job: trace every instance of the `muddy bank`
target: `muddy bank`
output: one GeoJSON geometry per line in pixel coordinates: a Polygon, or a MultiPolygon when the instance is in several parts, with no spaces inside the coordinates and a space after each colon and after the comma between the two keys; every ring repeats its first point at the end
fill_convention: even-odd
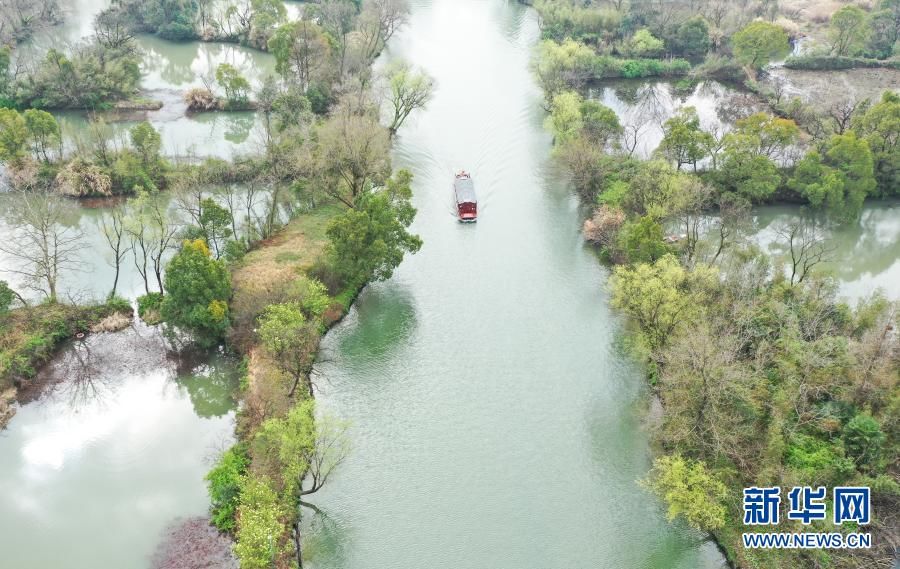
{"type": "Polygon", "coordinates": [[[232,541],[211,525],[208,517],[193,517],[174,523],[166,529],[160,544],[151,561],[151,569],[238,569],[238,563],[231,550],[232,541]]]}

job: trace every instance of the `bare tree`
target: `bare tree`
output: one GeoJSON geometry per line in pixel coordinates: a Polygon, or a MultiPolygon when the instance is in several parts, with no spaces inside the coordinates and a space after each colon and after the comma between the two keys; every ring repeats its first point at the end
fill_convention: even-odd
{"type": "Polygon", "coordinates": [[[71,204],[59,196],[38,192],[27,192],[17,196],[10,211],[9,222],[13,230],[13,238],[0,243],[0,250],[20,262],[18,268],[4,270],[26,278],[25,286],[41,293],[52,303],[57,302],[59,278],[64,271],[78,269],[82,263],[77,254],[83,243],[83,234],[78,224],[67,225],[74,213],[71,204]]]}
{"type": "Polygon", "coordinates": [[[108,219],[105,217],[101,219],[100,225],[105,238],[113,254],[111,266],[115,268],[115,275],[110,297],[115,297],[120,274],[121,265],[126,256],[131,249],[131,245],[125,242],[126,233],[125,226],[125,211],[121,208],[115,208],[112,212],[108,219]]]}
{"type": "Polygon", "coordinates": [[[377,185],[389,175],[390,165],[389,153],[390,143],[389,133],[371,113],[360,114],[341,103],[332,115],[319,130],[319,144],[317,151],[319,169],[327,178],[324,190],[350,208],[356,207],[356,198],[373,185],[377,185]]]}
{"type": "Polygon", "coordinates": [[[404,25],[408,20],[410,9],[407,0],[369,0],[364,3],[359,23],[359,31],[363,34],[364,52],[365,56],[369,61],[376,57],[398,29],[404,25]]]}
{"type": "Polygon", "coordinates": [[[775,230],[782,244],[786,246],[789,258],[790,276],[790,285],[800,284],[809,276],[812,269],[821,263],[830,261],[830,255],[838,248],[826,240],[825,232],[819,227],[800,221],[795,221],[782,224],[775,230]]]}
{"type": "Polygon", "coordinates": [[[645,126],[648,124],[648,121],[636,121],[636,122],[623,125],[621,144],[622,148],[626,151],[629,157],[633,156],[640,139],[645,126]]]}
{"type": "Polygon", "coordinates": [[[862,102],[854,99],[846,99],[832,104],[828,111],[830,117],[834,123],[834,130],[836,134],[842,135],[850,128],[852,120],[857,111],[860,107],[862,102]]]}

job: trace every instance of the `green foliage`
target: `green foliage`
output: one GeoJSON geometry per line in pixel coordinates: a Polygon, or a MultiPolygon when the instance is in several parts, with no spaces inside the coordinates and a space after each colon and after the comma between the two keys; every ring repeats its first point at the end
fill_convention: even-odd
{"type": "Polygon", "coordinates": [[[287,11],[283,2],[279,0],[251,0],[250,5],[252,13],[250,24],[250,31],[247,40],[250,45],[262,49],[267,47],[268,40],[277,26],[285,21],[287,15],[287,11]]]}
{"type": "Polygon", "coordinates": [[[25,154],[27,147],[28,135],[28,131],[25,119],[15,109],[0,108],[0,160],[7,161],[13,161],[22,158],[25,154]]]}
{"type": "Polygon", "coordinates": [[[42,156],[45,161],[49,161],[48,151],[53,145],[57,145],[61,142],[61,138],[59,126],[55,118],[49,113],[45,111],[34,109],[26,109],[23,114],[31,143],[35,155],[39,160],[42,156]]]}
{"type": "Polygon", "coordinates": [[[656,37],[646,28],[642,28],[636,32],[626,43],[625,50],[627,55],[640,58],[650,58],[659,56],[663,52],[664,46],[664,42],[656,37]]]}
{"type": "Polygon", "coordinates": [[[790,51],[787,32],[777,25],[762,21],[754,21],[732,36],[732,46],[735,58],[741,63],[755,69],[760,69],[773,60],[786,56],[790,51]]]}
{"type": "Polygon", "coordinates": [[[211,258],[208,246],[201,240],[185,241],[181,249],[171,260],[166,268],[165,283],[166,294],[161,307],[162,318],[168,323],[191,333],[196,342],[205,346],[215,345],[223,336],[229,324],[229,312],[228,305],[231,295],[230,275],[222,262],[211,258]]]}
{"type": "Polygon", "coordinates": [[[853,132],[842,135],[835,135],[823,145],[822,154],[814,150],[809,152],[798,164],[793,177],[789,182],[789,186],[807,199],[815,207],[827,207],[837,218],[847,221],[858,219],[866,196],[876,187],[872,154],[866,141],[858,139],[853,132]]]}
{"type": "Polygon", "coordinates": [[[12,98],[20,108],[63,108],[94,109],[108,107],[112,102],[127,99],[136,93],[140,80],[139,62],[135,51],[126,46],[110,48],[94,40],[88,43],[78,44],[68,55],[53,48],[49,50],[44,58],[31,73],[16,79],[10,89],[12,98]]]}
{"type": "Polygon", "coordinates": [[[854,5],[847,5],[836,11],[831,18],[829,31],[832,53],[838,56],[852,56],[861,53],[868,39],[867,15],[862,9],[854,5]]]}
{"type": "Polygon", "coordinates": [[[305,20],[285,23],[276,29],[268,42],[269,51],[274,55],[276,62],[276,71],[284,77],[296,81],[302,92],[306,92],[315,81],[321,78],[321,73],[324,69],[324,63],[330,55],[331,49],[327,36],[322,28],[314,22],[305,20]]]}
{"type": "Polygon", "coordinates": [[[241,500],[241,479],[245,474],[250,461],[246,445],[238,444],[225,451],[220,457],[216,464],[205,477],[211,502],[211,521],[221,532],[232,532],[236,526],[235,516],[241,500]]]}
{"type": "Polygon", "coordinates": [[[722,188],[735,193],[754,203],[766,202],[775,192],[781,183],[781,175],[775,163],[765,155],[758,154],[743,144],[734,144],[726,147],[722,163],[714,177],[722,188]]]}
{"type": "Polygon", "coordinates": [[[652,262],[669,253],[669,249],[664,242],[664,232],[662,226],[650,215],[641,217],[636,220],[629,220],[621,228],[618,235],[617,246],[624,258],[632,262],[652,262]]]}
{"type": "Polygon", "coordinates": [[[852,460],[843,457],[840,447],[835,445],[830,441],[820,439],[813,436],[798,433],[793,436],[785,454],[785,462],[799,477],[802,482],[812,484],[820,484],[835,485],[845,483],[855,471],[855,465],[852,460]]]}
{"type": "Polygon", "coordinates": [[[407,231],[417,211],[411,205],[411,186],[412,174],[405,170],[401,170],[388,180],[384,188],[367,192],[358,198],[358,205],[332,220],[327,230],[329,241],[327,253],[331,263],[344,277],[346,282],[355,287],[372,280],[384,280],[390,277],[394,270],[401,262],[405,253],[415,253],[421,246],[421,240],[407,231]]]}
{"type": "Polygon", "coordinates": [[[569,89],[577,89],[594,75],[596,57],[592,49],[581,43],[571,40],[567,40],[562,43],[558,43],[551,40],[544,40],[538,46],[536,54],[532,62],[533,70],[549,102],[558,94],[569,89]]]}
{"type": "Polygon", "coordinates": [[[221,63],[216,69],[216,81],[224,88],[226,96],[226,104],[228,108],[240,108],[247,105],[250,89],[250,83],[240,73],[235,67],[227,63],[221,63]]]}
{"type": "Polygon", "coordinates": [[[207,244],[212,246],[217,259],[221,257],[226,246],[225,241],[232,236],[232,230],[233,216],[229,210],[219,205],[216,201],[211,198],[203,198],[200,203],[200,214],[198,220],[203,238],[206,240],[207,244]]]}
{"type": "Polygon", "coordinates": [[[613,305],[631,315],[639,324],[646,337],[650,348],[655,349],[666,345],[672,335],[680,330],[689,328],[700,315],[703,304],[702,300],[717,281],[717,273],[711,268],[699,267],[693,271],[686,270],[673,255],[666,255],[651,264],[642,262],[632,267],[621,266],[616,268],[612,279],[613,305]]]}
{"type": "Polygon", "coordinates": [[[706,149],[712,144],[712,136],[701,129],[700,121],[695,108],[690,106],[682,108],[671,118],[663,124],[664,136],[660,144],[660,150],[666,157],[675,162],[679,171],[684,164],[692,164],[696,171],[697,162],[707,155],[706,149]]]}
{"type": "Polygon", "coordinates": [[[148,318],[155,319],[160,311],[163,299],[163,294],[156,292],[150,292],[150,293],[137,297],[138,314],[142,319],[147,320],[148,318]]]}
{"type": "Polygon", "coordinates": [[[578,136],[583,126],[580,108],[583,100],[579,94],[573,91],[564,91],[555,96],[552,100],[550,112],[546,122],[554,136],[554,142],[562,144],[578,136]]]}
{"type": "Polygon", "coordinates": [[[704,57],[709,50],[711,43],[708,23],[702,16],[698,15],[684,21],[678,28],[676,39],[676,46],[678,51],[686,57],[693,59],[699,59],[704,57]]]}
{"type": "Polygon", "coordinates": [[[551,105],[550,114],[547,119],[547,124],[553,133],[555,144],[563,145],[581,136],[591,144],[603,147],[612,139],[620,133],[622,129],[617,116],[613,110],[596,101],[585,100],[577,93],[573,91],[565,91],[555,96],[551,105]]]}
{"type": "Polygon", "coordinates": [[[643,483],[667,503],[667,517],[670,521],[682,516],[690,526],[701,531],[709,531],[719,529],[725,525],[727,509],[725,504],[729,495],[726,487],[707,467],[703,462],[687,460],[679,455],[659,457],[655,462],[649,478],[643,483]]]}
{"type": "Polygon", "coordinates": [[[240,490],[240,504],[238,508],[236,540],[233,550],[240,563],[241,569],[271,569],[283,546],[286,530],[283,520],[288,514],[277,493],[268,479],[249,475],[241,477],[240,490]]]}
{"type": "Polygon", "coordinates": [[[254,456],[259,457],[263,469],[274,473],[282,482],[288,495],[297,494],[300,490],[301,479],[310,466],[309,459],[316,445],[316,421],[314,417],[314,400],[306,399],[290,409],[285,417],[277,417],[266,420],[259,429],[253,441],[254,456]]]}
{"type": "Polygon", "coordinates": [[[140,157],[145,170],[149,172],[153,168],[155,168],[159,160],[159,154],[161,147],[161,139],[160,135],[148,121],[142,121],[129,130],[131,144],[140,157]]]}
{"type": "Polygon", "coordinates": [[[602,8],[582,2],[563,2],[552,0],[535,0],[534,6],[541,16],[541,28],[543,36],[561,41],[566,38],[573,38],[580,41],[592,42],[618,32],[623,21],[623,15],[614,9],[610,8],[602,8]]]}
{"type": "Polygon", "coordinates": [[[859,138],[865,140],[873,155],[875,174],[878,186],[875,193],[880,196],[893,195],[900,195],[900,96],[887,90],[879,102],[867,109],[864,114],[857,116],[853,121],[852,130],[859,138]]]}
{"type": "Polygon", "coordinates": [[[0,317],[5,316],[9,311],[11,305],[16,297],[14,291],[11,289],[6,281],[0,280],[0,317]]]}
{"type": "Polygon", "coordinates": [[[842,434],[842,438],[849,455],[854,458],[858,466],[874,471],[880,467],[886,438],[878,421],[867,413],[860,413],[852,418],[844,427],[842,434]]]}

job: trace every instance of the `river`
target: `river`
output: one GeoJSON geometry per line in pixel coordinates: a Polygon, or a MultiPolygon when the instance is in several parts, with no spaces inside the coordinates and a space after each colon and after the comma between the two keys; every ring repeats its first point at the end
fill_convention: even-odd
{"type": "Polygon", "coordinates": [[[616,347],[622,331],[604,289],[608,274],[581,241],[579,203],[549,166],[551,140],[542,125],[541,97],[527,66],[539,33],[533,11],[503,0],[435,0],[415,3],[410,24],[391,44],[387,57],[403,57],[426,69],[438,82],[435,100],[402,129],[395,146],[395,165],[412,169],[418,215],[413,229],[425,239],[423,250],[403,263],[391,280],[366,288],[348,318],[325,338],[319,397],[322,407],[352,422],[353,453],[325,491],[313,500],[326,514],[308,519],[306,551],[314,567],[339,569],[425,568],[707,568],[723,566],[716,548],[699,535],[666,523],[660,504],[636,483],[649,469],[650,453],[641,422],[641,374],[616,347]],[[462,167],[473,171],[481,211],[477,225],[462,226],[454,218],[450,190],[451,174],[462,167]]]}
{"type": "MultiPolygon", "coordinates": [[[[551,141],[543,126],[542,98],[527,69],[538,31],[533,11],[505,0],[415,0],[411,22],[392,42],[384,57],[405,57],[435,76],[439,91],[427,110],[414,115],[396,139],[395,164],[415,172],[416,230],[426,241],[422,251],[406,260],[391,280],[367,287],[345,321],[326,337],[318,377],[320,407],[352,422],[353,454],[314,502],[324,510],[324,516],[305,515],[308,566],[320,569],[533,568],[713,569],[724,566],[720,553],[703,536],[665,522],[661,504],[636,484],[650,466],[642,375],[621,350],[621,322],[608,306],[607,272],[581,240],[579,203],[549,164],[551,141]],[[454,170],[472,170],[480,196],[480,222],[472,227],[455,222],[450,183],[454,170]]],[[[233,426],[234,362],[221,358],[177,359],[169,354],[157,331],[139,323],[120,333],[94,335],[69,345],[40,376],[49,386],[43,397],[26,402],[0,437],[0,539],[4,566],[26,569],[42,567],[144,569],[167,526],[179,519],[203,514],[209,505],[202,479],[214,454],[229,443],[233,426]]],[[[834,232],[841,262],[831,264],[846,297],[860,297],[881,285],[893,299],[900,297],[900,218],[896,204],[869,203],[859,224],[834,232]]],[[[235,46],[189,42],[177,45],[143,36],[145,87],[165,97],[184,89],[221,60],[236,62],[256,81],[271,63],[270,56],[235,46]]],[[[253,147],[253,113],[183,116],[175,99],[150,119],[164,132],[166,154],[184,154],[194,144],[224,157],[253,147]]],[[[711,83],[680,96],[666,84],[629,82],[602,87],[596,95],[627,118],[648,101],[664,101],[654,112],[654,126],[681,105],[696,105],[706,125],[728,120],[718,101],[733,94],[711,83]]],[[[63,275],[65,291],[81,298],[102,298],[113,281],[98,221],[110,211],[85,202],[69,222],[85,231],[84,271],[63,275]]],[[[753,236],[770,251],[774,224],[798,214],[796,208],[759,208],[753,236]]],[[[80,36],[103,1],[80,0],[71,25],[57,35],[64,41],[80,36]]],[[[119,291],[133,299],[143,288],[128,258],[119,291]]],[[[659,130],[654,127],[638,152],[647,155],[659,130]]],[[[71,112],[66,132],[79,131],[79,116],[71,112]]],[[[9,239],[9,228],[0,218],[0,239],[9,239]]]]}

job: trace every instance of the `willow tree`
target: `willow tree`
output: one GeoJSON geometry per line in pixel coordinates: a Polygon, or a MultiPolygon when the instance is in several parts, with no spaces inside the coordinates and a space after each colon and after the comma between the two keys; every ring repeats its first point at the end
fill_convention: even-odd
{"type": "Polygon", "coordinates": [[[386,96],[393,111],[393,117],[388,128],[391,135],[395,134],[413,111],[425,107],[432,97],[434,92],[434,80],[424,72],[413,69],[407,62],[399,60],[389,65],[385,73],[386,81],[386,96]]]}

